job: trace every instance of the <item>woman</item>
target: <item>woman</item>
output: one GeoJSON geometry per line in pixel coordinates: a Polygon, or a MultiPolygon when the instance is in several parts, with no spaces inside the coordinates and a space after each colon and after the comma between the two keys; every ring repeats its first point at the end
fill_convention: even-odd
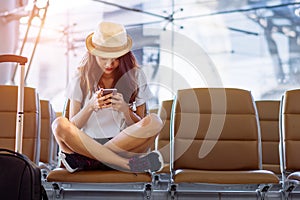
{"type": "Polygon", "coordinates": [[[74,79],[68,86],[66,94],[70,101],[69,120],[62,117],[58,118],[54,121],[52,126],[55,137],[61,149],[60,157],[67,170],[70,172],[87,169],[109,169],[113,168],[136,172],[153,171],[157,171],[161,169],[163,165],[163,161],[161,155],[157,151],[146,153],[152,145],[157,135],[162,127],[162,123],[159,117],[154,114],[146,115],[146,103],[152,96],[144,76],[141,70],[137,65],[135,57],[131,51],[132,42],[123,25],[109,22],[101,22],[94,33],[90,34],[86,39],[86,46],[88,51],[83,60],[74,79]],[[115,88],[116,93],[105,93],[108,88],[115,88]]]}

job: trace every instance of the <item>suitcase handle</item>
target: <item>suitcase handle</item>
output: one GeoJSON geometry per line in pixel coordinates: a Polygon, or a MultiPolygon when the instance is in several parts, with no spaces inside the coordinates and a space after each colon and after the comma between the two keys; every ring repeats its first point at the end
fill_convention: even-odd
{"type": "Polygon", "coordinates": [[[17,106],[18,106],[17,110],[16,125],[16,134],[15,147],[15,151],[19,153],[22,153],[22,145],[23,133],[23,129],[24,105],[24,90],[25,84],[24,86],[25,69],[25,65],[28,61],[27,57],[11,54],[2,54],[4,55],[0,55],[0,63],[5,62],[17,62],[21,66],[20,75],[20,81],[18,89],[18,102],[17,106]]]}
{"type": "Polygon", "coordinates": [[[0,63],[5,62],[16,62],[20,64],[21,65],[25,65],[25,62],[26,64],[28,60],[27,57],[19,56],[18,55],[4,54],[5,55],[0,55],[0,63]]]}

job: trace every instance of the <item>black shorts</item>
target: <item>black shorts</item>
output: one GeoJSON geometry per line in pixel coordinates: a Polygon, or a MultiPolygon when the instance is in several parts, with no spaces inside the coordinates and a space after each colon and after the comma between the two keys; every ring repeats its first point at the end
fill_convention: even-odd
{"type": "Polygon", "coordinates": [[[99,143],[103,145],[104,144],[113,138],[94,138],[94,140],[95,140],[99,143]]]}
{"type": "MultiPolygon", "coordinates": [[[[79,159],[85,160],[85,162],[91,163],[91,165],[85,166],[83,170],[111,170],[115,169],[97,160],[93,159],[90,158],[82,155],[79,155],[82,157],[79,159]]],[[[94,139],[98,142],[103,145],[104,144],[111,139],[113,138],[105,138],[103,139],[94,139]]]]}

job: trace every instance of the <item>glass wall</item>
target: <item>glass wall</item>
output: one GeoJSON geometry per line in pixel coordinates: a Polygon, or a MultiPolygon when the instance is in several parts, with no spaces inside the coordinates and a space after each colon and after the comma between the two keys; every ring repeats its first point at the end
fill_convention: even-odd
{"type": "MultiPolygon", "coordinates": [[[[193,87],[232,87],[246,89],[252,92],[255,99],[280,99],[284,91],[288,89],[299,88],[300,80],[299,74],[300,62],[300,2],[296,0],[272,0],[268,1],[252,0],[213,0],[209,1],[199,0],[155,1],[146,0],[136,1],[110,1],[110,5],[99,2],[80,0],[76,1],[64,0],[57,1],[51,0],[49,10],[39,45],[28,76],[27,84],[38,88],[41,97],[50,100],[58,111],[63,108],[64,100],[64,90],[85,51],[85,36],[94,30],[98,22],[104,20],[118,22],[126,25],[129,34],[134,38],[134,52],[151,85],[151,89],[155,97],[151,103],[151,108],[157,107],[162,100],[173,98],[178,89],[193,87]]],[[[21,27],[21,34],[27,28],[25,23],[21,27]]],[[[22,34],[20,36],[22,42],[22,34]]]]}

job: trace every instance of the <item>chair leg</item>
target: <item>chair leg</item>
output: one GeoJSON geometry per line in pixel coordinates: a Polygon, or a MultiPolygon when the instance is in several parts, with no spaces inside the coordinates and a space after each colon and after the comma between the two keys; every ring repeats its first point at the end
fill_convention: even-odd
{"type": "Polygon", "coordinates": [[[146,184],[145,187],[144,192],[144,196],[145,198],[143,199],[147,200],[151,199],[152,187],[152,185],[150,184],[146,184]]]}
{"type": "Polygon", "coordinates": [[[176,196],[177,190],[177,185],[173,184],[171,184],[169,188],[169,192],[170,198],[172,200],[176,200],[177,198],[176,199],[177,194],[176,196]]]}

